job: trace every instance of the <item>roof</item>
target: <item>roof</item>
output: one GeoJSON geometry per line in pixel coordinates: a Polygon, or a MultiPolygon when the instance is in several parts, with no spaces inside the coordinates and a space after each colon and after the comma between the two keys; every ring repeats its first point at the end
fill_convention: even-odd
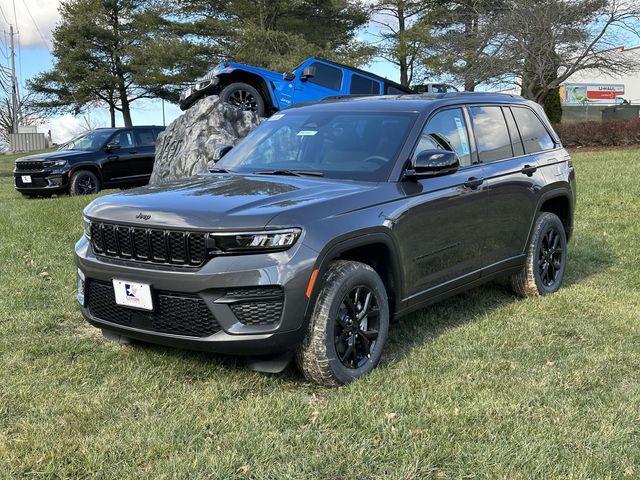
{"type": "Polygon", "coordinates": [[[314,58],[333,65],[373,78],[385,83],[389,86],[392,86],[407,93],[413,93],[413,90],[398,83],[364,70],[337,62],[319,57],[312,57],[314,58]]]}
{"type": "Polygon", "coordinates": [[[134,129],[155,128],[166,128],[165,126],[153,125],[135,125],[137,126],[124,127],[126,126],[118,127],[99,127],[92,130],[110,130],[112,131],[124,129],[134,129]]]}
{"type": "Polygon", "coordinates": [[[288,108],[284,111],[294,110],[301,107],[322,108],[332,105],[337,106],[341,105],[349,109],[376,111],[383,109],[386,111],[407,112],[411,111],[418,112],[435,106],[471,103],[533,103],[528,100],[516,95],[486,92],[455,92],[457,93],[435,94],[377,95],[347,95],[328,97],[317,102],[300,103],[288,108]]]}

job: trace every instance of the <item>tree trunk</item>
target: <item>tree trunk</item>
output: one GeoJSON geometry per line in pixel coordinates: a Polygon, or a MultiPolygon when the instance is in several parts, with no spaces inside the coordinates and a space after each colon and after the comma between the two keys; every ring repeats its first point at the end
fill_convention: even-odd
{"type": "Polygon", "coordinates": [[[115,104],[113,103],[109,103],[110,124],[111,128],[116,128],[115,108],[115,104]]]}
{"type": "Polygon", "coordinates": [[[405,36],[406,32],[406,22],[404,6],[400,3],[397,10],[398,26],[398,39],[399,43],[398,47],[398,61],[400,69],[400,84],[408,88],[409,84],[406,38],[405,36]]]}
{"type": "Polygon", "coordinates": [[[121,109],[125,128],[126,127],[130,127],[133,125],[131,117],[130,104],[127,95],[126,88],[123,87],[121,90],[121,109]]]}

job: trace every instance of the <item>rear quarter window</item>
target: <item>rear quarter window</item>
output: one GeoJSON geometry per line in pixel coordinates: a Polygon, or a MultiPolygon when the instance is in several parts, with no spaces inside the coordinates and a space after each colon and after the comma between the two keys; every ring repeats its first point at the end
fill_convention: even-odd
{"type": "Polygon", "coordinates": [[[530,109],[523,107],[512,107],[512,111],[520,133],[526,154],[530,154],[548,150],[555,148],[555,143],[549,133],[535,113],[530,109]]]}

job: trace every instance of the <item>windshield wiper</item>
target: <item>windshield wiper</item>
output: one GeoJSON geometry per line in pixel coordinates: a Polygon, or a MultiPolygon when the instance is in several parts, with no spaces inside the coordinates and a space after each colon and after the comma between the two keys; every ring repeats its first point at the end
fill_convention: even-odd
{"type": "Polygon", "coordinates": [[[210,174],[211,173],[230,173],[230,171],[226,169],[219,167],[213,167],[209,169],[210,174]]]}
{"type": "Polygon", "coordinates": [[[275,175],[303,176],[308,176],[323,177],[324,173],[317,171],[290,170],[286,169],[276,169],[272,170],[262,170],[254,172],[254,174],[275,175]]]}

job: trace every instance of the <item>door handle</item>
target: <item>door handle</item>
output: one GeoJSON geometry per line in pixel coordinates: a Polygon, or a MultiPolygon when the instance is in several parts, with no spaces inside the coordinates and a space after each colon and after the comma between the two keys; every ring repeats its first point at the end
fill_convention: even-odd
{"type": "Polygon", "coordinates": [[[528,165],[528,164],[522,168],[521,173],[525,174],[530,177],[537,171],[537,166],[528,165]]]}
{"type": "Polygon", "coordinates": [[[484,181],[485,180],[481,178],[472,177],[468,178],[466,182],[464,182],[464,187],[471,189],[477,189],[484,181]]]}
{"type": "Polygon", "coordinates": [[[131,154],[135,154],[139,153],[135,150],[132,150],[128,152],[131,154]]]}

